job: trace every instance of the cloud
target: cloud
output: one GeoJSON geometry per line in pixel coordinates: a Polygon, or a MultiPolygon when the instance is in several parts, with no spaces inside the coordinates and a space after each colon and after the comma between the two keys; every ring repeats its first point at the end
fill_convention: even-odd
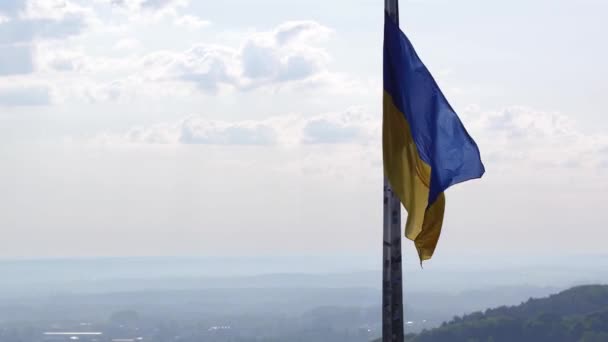
{"type": "Polygon", "coordinates": [[[198,120],[194,118],[189,118],[180,125],[179,142],[186,144],[237,145],[269,145],[276,144],[277,140],[277,131],[269,122],[253,122],[249,121],[237,123],[229,123],[223,122],[198,120]]]}
{"type": "Polygon", "coordinates": [[[329,121],[325,118],[319,118],[308,122],[304,128],[304,142],[316,144],[323,143],[344,143],[357,141],[361,134],[360,129],[357,125],[347,125],[329,121]]]}
{"type": "Polygon", "coordinates": [[[325,56],[321,55],[316,56],[312,55],[293,55],[286,58],[284,65],[282,65],[280,74],[276,78],[277,81],[292,81],[303,80],[318,74],[323,70],[325,62],[325,56]]]}
{"type": "Polygon", "coordinates": [[[9,16],[4,20],[0,20],[0,71],[0,76],[27,74],[34,72],[33,53],[33,44],[40,40],[58,40],[79,34],[86,28],[86,22],[91,12],[66,0],[61,1],[55,0],[32,0],[27,2],[23,1],[3,0],[0,5],[0,13],[9,16]]]}
{"type": "MultiPolygon", "coordinates": [[[[82,77],[78,80],[84,84],[91,81],[95,82],[99,79],[104,79],[107,74],[117,75],[124,75],[117,82],[132,78],[133,70],[137,71],[138,65],[137,61],[132,56],[120,58],[86,54],[86,50],[78,49],[65,49],[62,44],[59,48],[56,43],[49,42],[45,43],[37,43],[35,64],[41,71],[77,72],[81,72],[82,77]]],[[[126,48],[131,43],[137,43],[134,41],[127,40],[118,42],[120,48],[126,48]]]]}
{"type": "Polygon", "coordinates": [[[113,49],[118,50],[132,50],[137,48],[141,46],[141,44],[138,40],[131,38],[123,38],[118,41],[113,47],[113,49]]]}
{"type": "Polygon", "coordinates": [[[278,26],[274,31],[274,38],[279,45],[284,45],[294,41],[315,41],[317,42],[326,40],[330,36],[333,31],[327,27],[313,21],[289,21],[278,26]]]}
{"type": "MultiPolygon", "coordinates": [[[[314,21],[284,23],[271,30],[244,34],[241,42],[231,46],[223,44],[197,44],[188,49],[180,51],[168,50],[159,50],[140,55],[141,47],[136,39],[124,36],[114,44],[113,49],[122,50],[131,50],[128,55],[117,57],[107,57],[89,54],[81,47],[71,50],[59,40],[37,40],[34,66],[41,71],[79,73],[80,86],[75,87],[67,83],[56,89],[54,99],[67,99],[74,96],[96,101],[123,99],[133,96],[162,96],[180,94],[191,94],[195,91],[212,94],[230,91],[246,92],[260,89],[264,91],[291,90],[301,93],[322,89],[335,92],[353,92],[354,82],[346,76],[333,73],[328,70],[330,56],[320,42],[329,37],[332,30],[314,21]],[[120,84],[127,84],[135,90],[127,91],[120,84]],[[98,84],[102,78],[105,84],[98,84]]],[[[188,16],[175,16],[175,20],[186,18],[185,22],[197,26],[203,22],[199,18],[188,16]]],[[[25,41],[33,38],[29,36],[20,38],[25,41]]],[[[129,6],[122,3],[118,6],[129,6]]]]}
{"type": "Polygon", "coordinates": [[[14,107],[17,106],[38,106],[50,104],[50,92],[48,87],[42,86],[12,86],[8,87],[4,86],[0,86],[0,106],[14,107]]]}
{"type": "Polygon", "coordinates": [[[179,7],[184,6],[188,4],[188,1],[180,0],[144,0],[140,2],[140,7],[143,9],[155,10],[159,10],[170,7],[179,7]]]}
{"type": "Polygon", "coordinates": [[[151,80],[164,81],[173,81],[177,80],[193,84],[205,92],[214,93],[223,85],[232,85],[238,83],[234,76],[232,61],[234,51],[228,48],[217,46],[202,46],[196,46],[182,53],[176,53],[165,51],[158,52],[150,54],[144,57],[141,62],[142,70],[145,76],[151,80]]]}
{"type": "MultiPolygon", "coordinates": [[[[500,169],[540,170],[561,168],[566,169],[576,168],[591,169],[605,165],[608,161],[608,134],[588,134],[582,131],[563,114],[540,111],[524,107],[513,106],[497,111],[482,111],[474,106],[461,112],[465,125],[480,147],[482,158],[490,171],[500,169]]],[[[200,116],[193,116],[175,123],[138,128],[122,134],[105,134],[103,142],[116,144],[135,144],[158,143],[175,145],[184,144],[229,145],[265,145],[288,146],[334,145],[373,146],[380,150],[381,136],[381,117],[355,108],[341,112],[327,113],[314,116],[286,115],[255,121],[250,120],[233,122],[208,120],[200,116]]]]}
{"type": "Polygon", "coordinates": [[[98,83],[91,85],[89,85],[84,89],[85,93],[84,95],[92,102],[101,102],[125,100],[131,100],[135,96],[136,86],[139,82],[137,80],[129,79],[122,80],[117,80],[105,83],[98,83]]]}
{"type": "Polygon", "coordinates": [[[51,70],[66,72],[71,71],[75,71],[84,70],[87,66],[87,62],[86,58],[83,54],[70,51],[49,51],[40,58],[38,62],[41,66],[51,70]]]}
{"type": "Polygon", "coordinates": [[[553,167],[596,167],[600,161],[600,148],[608,143],[608,135],[602,134],[588,134],[579,129],[574,121],[567,116],[560,113],[541,111],[525,107],[513,106],[497,111],[482,112],[478,109],[474,108],[466,112],[464,118],[470,121],[465,124],[473,134],[481,148],[482,155],[490,158],[494,164],[516,168],[521,167],[536,167],[540,168],[553,167]]]}
{"type": "Polygon", "coordinates": [[[31,47],[26,45],[0,45],[0,76],[27,74],[33,72],[33,65],[31,47]]]}
{"type": "Polygon", "coordinates": [[[172,0],[145,0],[141,2],[140,3],[141,8],[158,9],[163,8],[167,6],[173,2],[172,0]]]}
{"type": "Polygon", "coordinates": [[[332,30],[318,23],[310,21],[298,21],[296,22],[287,22],[280,25],[273,31],[254,35],[245,42],[239,53],[242,66],[242,75],[250,79],[250,83],[254,86],[267,83],[277,83],[302,80],[315,76],[325,71],[330,56],[324,49],[319,47],[318,43],[329,37],[332,30]]]}
{"type": "Polygon", "coordinates": [[[327,36],[331,30],[314,22],[283,23],[275,30],[250,34],[238,49],[226,46],[200,44],[180,53],[164,51],[150,54],[142,59],[142,69],[146,72],[148,77],[154,80],[180,80],[194,85],[204,92],[214,93],[223,88],[230,88],[245,91],[263,87],[310,81],[315,78],[321,78],[330,76],[327,70],[329,55],[325,50],[314,43],[311,37],[327,36]]]}
{"type": "Polygon", "coordinates": [[[199,29],[203,27],[209,26],[211,23],[208,21],[204,20],[199,17],[192,15],[185,15],[175,19],[175,23],[176,25],[185,27],[191,29],[199,29]]]}
{"type": "Polygon", "coordinates": [[[243,76],[252,79],[260,79],[272,77],[280,71],[281,65],[280,57],[278,55],[278,51],[271,46],[265,46],[261,44],[257,44],[252,41],[248,41],[240,52],[242,60],[242,65],[243,69],[242,72],[243,76]]]}
{"type": "Polygon", "coordinates": [[[358,109],[353,109],[338,113],[330,113],[309,117],[294,115],[278,116],[256,121],[250,120],[232,122],[206,119],[200,116],[192,116],[174,123],[153,125],[148,127],[136,127],[123,134],[104,134],[95,140],[113,144],[170,144],[174,145],[185,144],[224,145],[276,145],[283,146],[321,144],[368,144],[374,137],[375,131],[379,131],[379,122],[358,109]]]}
{"type": "Polygon", "coordinates": [[[168,16],[178,17],[178,10],[185,7],[189,4],[189,0],[107,0],[104,2],[108,2],[112,5],[126,12],[130,20],[138,20],[159,19],[168,16]]]}

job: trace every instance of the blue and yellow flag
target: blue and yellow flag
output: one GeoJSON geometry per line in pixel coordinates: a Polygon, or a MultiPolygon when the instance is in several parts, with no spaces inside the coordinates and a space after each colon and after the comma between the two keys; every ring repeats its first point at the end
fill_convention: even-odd
{"type": "Polygon", "coordinates": [[[408,213],[405,231],[406,237],[414,241],[421,261],[431,258],[437,244],[442,226],[445,207],[445,190],[452,185],[482,176],[485,170],[481,161],[479,149],[444,96],[430,73],[418,56],[409,40],[389,16],[385,15],[384,50],[383,148],[384,171],[394,192],[398,196],[408,213]]]}

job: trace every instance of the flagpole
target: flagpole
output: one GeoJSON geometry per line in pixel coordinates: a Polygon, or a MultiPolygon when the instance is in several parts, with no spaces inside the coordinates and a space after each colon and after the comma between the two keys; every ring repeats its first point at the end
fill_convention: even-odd
{"type": "MultiPolygon", "coordinates": [[[[382,342],[404,342],[403,299],[402,274],[401,229],[401,204],[399,200],[392,190],[386,177],[384,177],[383,196],[383,264],[382,315],[382,342]]],[[[398,24],[398,0],[385,0],[385,10],[390,18],[398,24]]]]}

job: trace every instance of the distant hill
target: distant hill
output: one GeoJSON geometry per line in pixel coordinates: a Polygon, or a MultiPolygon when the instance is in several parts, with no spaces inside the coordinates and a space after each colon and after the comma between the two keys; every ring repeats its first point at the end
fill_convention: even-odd
{"type": "Polygon", "coordinates": [[[504,306],[455,318],[435,329],[424,331],[418,335],[411,334],[406,338],[407,342],[566,342],[608,342],[608,286],[596,285],[575,287],[543,299],[531,299],[517,306],[508,307],[504,306]]]}

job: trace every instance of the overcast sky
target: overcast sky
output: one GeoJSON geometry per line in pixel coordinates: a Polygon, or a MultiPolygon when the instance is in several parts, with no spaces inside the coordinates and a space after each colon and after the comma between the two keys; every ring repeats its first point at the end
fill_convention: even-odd
{"type": "MultiPolygon", "coordinates": [[[[365,0],[307,1],[69,0],[1,0],[0,11],[0,257],[32,257],[138,255],[379,254],[381,246],[382,177],[380,135],[381,103],[382,1],[365,0]]],[[[487,172],[484,178],[448,189],[445,228],[433,261],[471,253],[504,254],[600,253],[606,251],[608,211],[608,118],[605,101],[608,90],[607,1],[526,0],[504,1],[401,0],[401,24],[480,148],[487,172]]],[[[407,243],[407,254],[415,258],[412,245],[407,243]]]]}

